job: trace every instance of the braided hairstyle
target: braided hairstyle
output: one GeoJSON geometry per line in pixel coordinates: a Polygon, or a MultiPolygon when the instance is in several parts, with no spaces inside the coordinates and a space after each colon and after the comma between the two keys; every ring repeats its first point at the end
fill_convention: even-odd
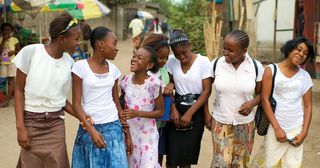
{"type": "Polygon", "coordinates": [[[154,48],[155,51],[158,51],[158,49],[165,47],[169,48],[168,42],[169,38],[165,35],[161,34],[157,34],[153,33],[151,34],[143,41],[142,46],[148,46],[154,48]]]}
{"type": "Polygon", "coordinates": [[[60,36],[61,35],[68,35],[70,31],[70,29],[69,29],[64,32],[65,29],[67,28],[70,21],[74,19],[69,13],[62,13],[62,14],[51,21],[49,29],[49,33],[52,40],[53,40],[60,36]]]}
{"type": "Polygon", "coordinates": [[[249,44],[249,37],[247,33],[241,30],[235,30],[231,32],[226,35],[226,37],[231,37],[235,39],[240,45],[243,48],[241,49],[248,48],[249,44]]]}
{"type": "Polygon", "coordinates": [[[180,29],[173,29],[170,33],[170,42],[169,44],[173,52],[176,48],[182,46],[180,47],[185,47],[189,45],[189,40],[185,32],[184,32],[180,29]]]}

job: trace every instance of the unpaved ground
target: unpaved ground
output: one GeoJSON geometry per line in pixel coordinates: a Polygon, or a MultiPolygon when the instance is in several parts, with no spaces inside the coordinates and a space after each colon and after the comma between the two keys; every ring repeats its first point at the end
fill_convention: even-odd
{"type": "MultiPolygon", "coordinates": [[[[0,168],[11,168],[15,167],[19,154],[19,147],[16,140],[16,134],[14,113],[13,108],[11,102],[11,107],[5,108],[0,108],[0,168]]],[[[304,144],[304,150],[303,167],[307,168],[311,168],[318,167],[320,162],[320,132],[319,134],[320,126],[319,97],[320,85],[319,80],[314,80],[314,89],[317,93],[316,98],[313,102],[313,117],[309,134],[304,144]]],[[[118,45],[120,50],[118,55],[114,63],[119,67],[123,74],[129,73],[129,68],[130,57],[132,56],[131,43],[130,41],[120,41],[118,45]]],[[[211,151],[212,147],[211,136],[210,132],[206,130],[203,137],[202,144],[201,152],[198,165],[192,167],[197,168],[205,168],[209,167],[211,160],[212,156],[211,151]]],[[[78,121],[70,116],[66,116],[66,122],[67,138],[68,152],[71,159],[72,148],[75,136],[78,125],[78,121]]],[[[253,155],[262,142],[262,137],[256,136],[253,152],[253,155]]]]}

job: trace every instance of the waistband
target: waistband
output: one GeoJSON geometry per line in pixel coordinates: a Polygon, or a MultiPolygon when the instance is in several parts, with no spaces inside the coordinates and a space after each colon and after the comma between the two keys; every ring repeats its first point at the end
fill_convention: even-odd
{"type": "Polygon", "coordinates": [[[35,118],[33,119],[39,118],[37,119],[44,118],[52,118],[52,119],[56,118],[60,118],[64,119],[64,109],[63,111],[62,109],[57,111],[51,112],[40,112],[42,113],[27,111],[25,109],[24,114],[24,118],[35,118]]]}
{"type": "Polygon", "coordinates": [[[200,96],[200,94],[191,94],[191,93],[184,95],[180,95],[176,93],[175,96],[175,102],[176,104],[179,103],[177,104],[192,106],[200,96]]]}

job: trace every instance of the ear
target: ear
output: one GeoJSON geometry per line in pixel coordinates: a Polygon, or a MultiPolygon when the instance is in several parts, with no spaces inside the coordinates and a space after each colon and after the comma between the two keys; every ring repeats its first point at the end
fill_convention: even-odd
{"type": "Polygon", "coordinates": [[[153,68],[154,64],[155,63],[148,63],[147,66],[147,70],[149,70],[153,68]]]}
{"type": "Polygon", "coordinates": [[[102,41],[97,40],[96,43],[97,50],[98,48],[99,50],[105,47],[102,46],[104,46],[104,42],[102,41]]]}
{"type": "Polygon", "coordinates": [[[246,51],[247,53],[247,48],[244,48],[243,50],[242,48],[241,55],[245,55],[246,51]]]}

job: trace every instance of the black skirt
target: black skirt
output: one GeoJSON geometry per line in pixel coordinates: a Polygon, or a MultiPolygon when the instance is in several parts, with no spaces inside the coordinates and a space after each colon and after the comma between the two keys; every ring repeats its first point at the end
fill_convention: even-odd
{"type": "MultiPolygon", "coordinates": [[[[203,107],[196,112],[194,114],[192,118],[192,130],[186,129],[185,131],[177,130],[172,122],[167,122],[166,128],[167,132],[166,138],[167,138],[166,150],[167,152],[167,164],[171,166],[182,166],[186,165],[197,164],[201,145],[201,141],[204,130],[204,116],[203,107]]],[[[177,103],[176,107],[179,112],[182,116],[191,106],[182,105],[177,103]]]]}

